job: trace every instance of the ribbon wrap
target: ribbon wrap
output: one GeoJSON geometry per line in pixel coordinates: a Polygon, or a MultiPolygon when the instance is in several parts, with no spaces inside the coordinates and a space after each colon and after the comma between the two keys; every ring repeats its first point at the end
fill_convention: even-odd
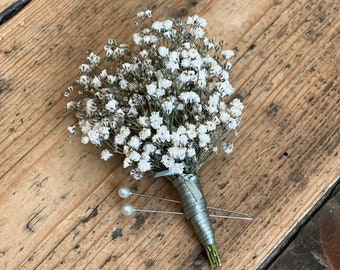
{"type": "Polygon", "coordinates": [[[215,239],[210,220],[209,215],[207,211],[207,206],[205,198],[202,191],[198,176],[194,174],[184,174],[170,180],[173,185],[179,193],[180,195],[184,213],[186,217],[192,224],[194,228],[195,232],[199,239],[201,244],[204,246],[215,245],[215,239]]]}

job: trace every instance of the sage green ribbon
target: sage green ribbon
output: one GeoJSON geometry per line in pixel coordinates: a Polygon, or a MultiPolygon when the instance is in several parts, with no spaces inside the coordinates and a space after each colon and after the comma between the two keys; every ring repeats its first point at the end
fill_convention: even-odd
{"type": "MultiPolygon", "coordinates": [[[[176,188],[180,195],[183,208],[185,216],[191,222],[200,241],[203,246],[213,245],[215,244],[215,240],[209,216],[207,211],[207,207],[206,203],[201,187],[199,180],[197,175],[193,174],[182,174],[177,177],[170,180],[174,187],[176,188]]],[[[167,176],[174,175],[170,170],[165,170],[155,174],[155,178],[163,176],[167,176]]]]}

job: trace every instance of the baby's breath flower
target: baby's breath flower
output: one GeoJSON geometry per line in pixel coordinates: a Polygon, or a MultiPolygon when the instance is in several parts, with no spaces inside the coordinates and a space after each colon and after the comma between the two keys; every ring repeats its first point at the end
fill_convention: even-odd
{"type": "Polygon", "coordinates": [[[179,96],[179,97],[185,104],[190,103],[198,103],[200,102],[200,98],[197,93],[196,93],[192,91],[188,92],[182,92],[179,96]]]}
{"type": "Polygon", "coordinates": [[[221,52],[222,56],[226,59],[230,59],[231,58],[235,55],[233,51],[231,50],[226,50],[221,52]]]}
{"type": "Polygon", "coordinates": [[[95,67],[100,63],[101,59],[100,57],[92,52],[91,52],[88,58],[87,58],[89,61],[92,67],[95,67]]]}
{"type": "Polygon", "coordinates": [[[151,136],[151,130],[148,128],[143,128],[139,133],[139,137],[141,140],[145,140],[151,136]]]}
{"type": "Polygon", "coordinates": [[[163,28],[163,23],[158,21],[156,21],[152,24],[151,28],[152,26],[152,29],[158,32],[160,32],[163,28]]]}
{"type": "Polygon", "coordinates": [[[159,55],[163,57],[167,57],[169,54],[169,48],[168,48],[164,46],[160,46],[158,49],[159,55]]]}
{"type": "Polygon", "coordinates": [[[155,129],[156,130],[158,130],[162,124],[163,123],[163,119],[159,114],[159,112],[152,112],[150,118],[150,123],[151,127],[155,129]]]}
{"type": "Polygon", "coordinates": [[[231,143],[222,143],[222,148],[225,153],[230,154],[233,150],[233,144],[231,143]]]}
{"type": "Polygon", "coordinates": [[[133,149],[138,150],[138,149],[140,146],[142,142],[141,141],[138,136],[132,136],[128,142],[128,145],[133,148],[133,149]]]}
{"type": "MultiPolygon", "coordinates": [[[[215,45],[215,39],[209,39],[205,35],[206,20],[196,15],[188,17],[186,21],[171,19],[160,21],[153,20],[151,9],[137,13],[140,30],[132,35],[132,45],[120,44],[111,38],[104,47],[104,58],[92,52],[87,56],[87,62],[79,66],[80,74],[77,79],[79,99],[73,99],[66,104],[67,109],[74,110],[79,120],[79,129],[82,133],[81,140],[84,145],[89,142],[98,146],[109,145],[109,149],[102,150],[101,157],[106,160],[117,154],[125,156],[123,167],[133,166],[130,174],[138,180],[147,172],[166,169],[175,174],[193,173],[205,163],[211,155],[216,155],[219,148],[227,149],[228,154],[233,149],[225,139],[230,132],[237,134],[236,129],[239,125],[243,108],[242,102],[238,99],[227,100],[234,91],[229,81],[229,71],[231,64],[227,61],[235,55],[232,51],[224,48],[226,43],[222,41],[215,45]]],[[[76,93],[71,87],[65,93],[66,98],[76,93]]],[[[68,127],[69,133],[75,133],[76,127],[72,125],[68,127]]]]}
{"type": "Polygon", "coordinates": [[[90,72],[92,71],[91,67],[87,64],[83,64],[79,66],[79,69],[81,73],[85,73],[90,72]]]}
{"type": "Polygon", "coordinates": [[[142,159],[138,162],[137,167],[141,172],[146,172],[151,170],[152,168],[152,166],[149,160],[143,159],[142,159]]]}
{"type": "Polygon", "coordinates": [[[170,101],[165,101],[165,102],[161,104],[161,106],[163,110],[166,114],[170,114],[173,110],[175,107],[174,102],[170,101]]]}
{"type": "Polygon", "coordinates": [[[69,125],[68,128],[67,128],[70,133],[74,134],[76,131],[76,126],[74,125],[69,125]]]}
{"type": "Polygon", "coordinates": [[[112,157],[113,155],[108,149],[104,149],[101,153],[101,159],[105,160],[106,161],[112,157]]]}

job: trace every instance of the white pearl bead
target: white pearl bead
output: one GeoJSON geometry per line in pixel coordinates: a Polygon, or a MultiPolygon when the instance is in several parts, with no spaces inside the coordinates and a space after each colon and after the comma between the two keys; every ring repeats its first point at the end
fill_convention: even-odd
{"type": "Polygon", "coordinates": [[[132,215],[135,210],[133,206],[130,204],[126,204],[122,207],[122,211],[123,215],[128,216],[132,215]]]}
{"type": "Polygon", "coordinates": [[[129,188],[127,187],[122,187],[118,190],[120,191],[118,192],[120,197],[123,198],[127,198],[132,194],[129,188]]]}

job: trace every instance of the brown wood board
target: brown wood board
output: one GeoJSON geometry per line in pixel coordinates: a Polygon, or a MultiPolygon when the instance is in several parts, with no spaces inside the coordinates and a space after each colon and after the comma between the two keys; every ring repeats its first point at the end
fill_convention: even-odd
{"type": "Polygon", "coordinates": [[[12,5],[16,2],[18,1],[12,0],[2,0],[0,3],[0,12],[4,11],[4,10],[12,5]]]}
{"type": "MultiPolygon", "coordinates": [[[[77,67],[85,61],[87,51],[101,52],[107,38],[116,38],[123,43],[130,43],[136,12],[152,8],[155,18],[165,19],[171,16],[183,17],[197,13],[208,20],[208,35],[225,40],[236,53],[231,74],[231,82],[246,106],[238,138],[234,140],[235,150],[231,156],[219,155],[200,171],[201,182],[209,205],[246,212],[255,219],[251,222],[231,220],[213,220],[213,226],[224,265],[223,269],[255,269],[259,266],[334,183],[339,175],[339,40],[338,1],[227,1],[146,1],[56,1],[48,3],[36,0],[0,28],[0,153],[0,269],[209,269],[208,263],[189,223],[182,217],[152,214],[139,214],[129,217],[121,216],[120,207],[127,202],[117,197],[119,186],[126,185],[140,192],[168,198],[179,199],[167,180],[147,177],[140,181],[132,181],[128,171],[121,167],[122,160],[118,158],[105,162],[99,158],[100,150],[90,145],[82,145],[75,136],[70,144],[66,127],[76,121],[73,115],[65,110],[66,99],[62,96],[67,87],[72,84],[78,73],[77,67]]],[[[130,202],[139,207],[180,211],[178,205],[131,198],[130,202]]]]}

